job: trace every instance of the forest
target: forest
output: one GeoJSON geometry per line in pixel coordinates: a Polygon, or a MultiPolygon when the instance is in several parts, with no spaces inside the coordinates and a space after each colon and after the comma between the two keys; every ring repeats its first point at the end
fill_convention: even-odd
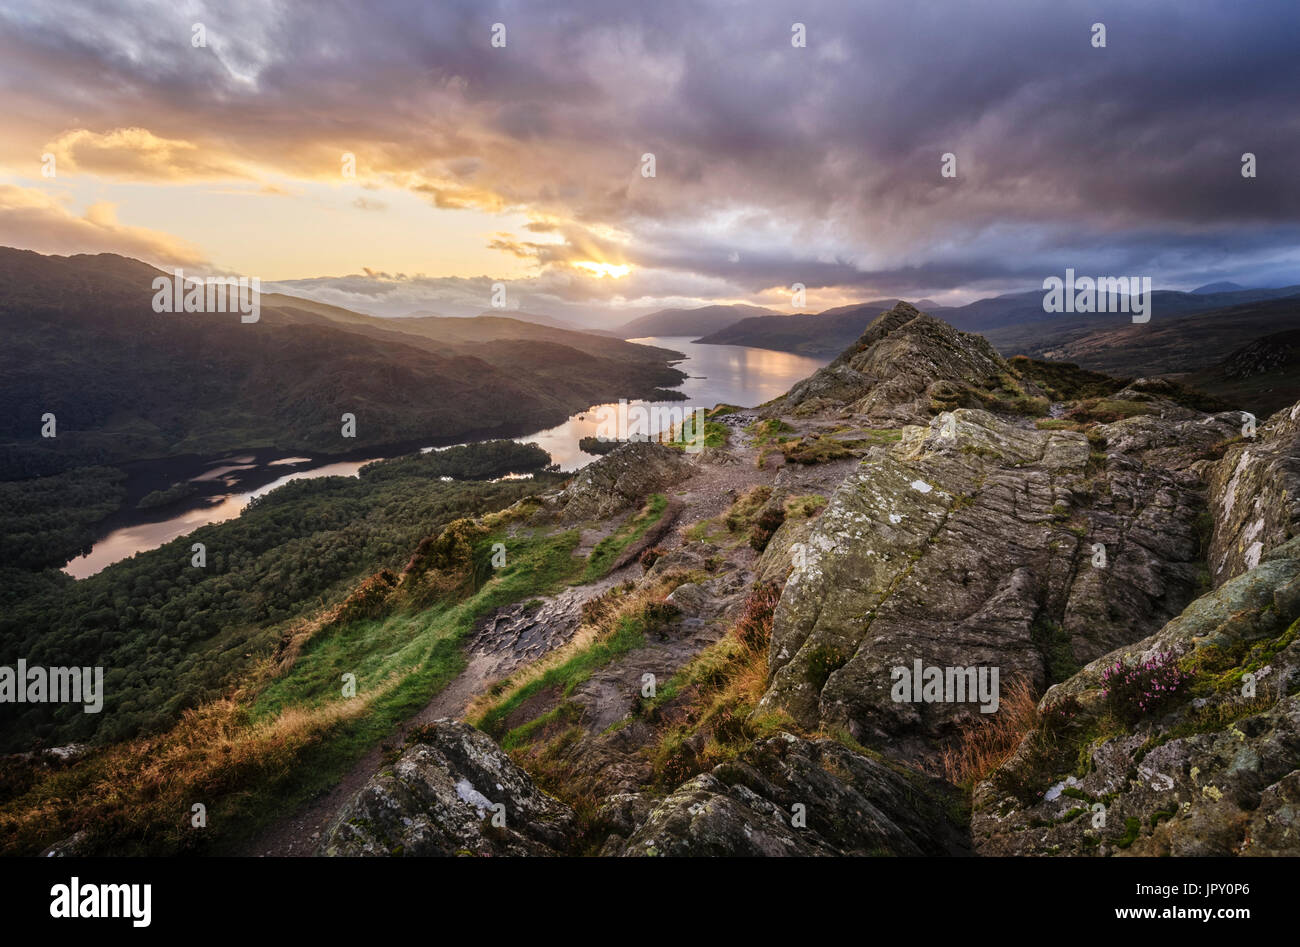
{"type": "MultiPolygon", "coordinates": [[[[286,627],[305,612],[336,602],[361,578],[383,568],[400,569],[420,541],[457,518],[502,509],[564,479],[542,469],[550,459],[539,447],[499,441],[398,458],[365,467],[360,477],[329,477],[295,481],[252,501],[239,518],[206,527],[77,582],[52,568],[39,573],[7,569],[5,585],[13,590],[0,615],[0,641],[5,653],[25,656],[29,664],[104,666],[107,695],[104,714],[89,715],[69,706],[7,704],[0,707],[0,751],[80,741],[108,742],[158,730],[174,722],[180,711],[221,694],[236,677],[272,652],[286,627]],[[532,470],[534,478],[491,482],[440,479],[448,476],[485,477],[532,470]],[[205,544],[206,566],[191,565],[193,543],[205,544]]],[[[110,480],[84,475],[84,490],[106,489],[110,480]]]]}

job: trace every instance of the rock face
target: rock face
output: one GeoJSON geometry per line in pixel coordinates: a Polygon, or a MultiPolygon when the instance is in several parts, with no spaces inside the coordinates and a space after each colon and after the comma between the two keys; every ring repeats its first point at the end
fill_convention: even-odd
{"type": "Polygon", "coordinates": [[[629,795],[611,799],[611,822],[641,822],[625,839],[612,835],[602,854],[632,856],[928,855],[965,854],[968,849],[947,808],[949,791],[923,777],[907,776],[830,740],[808,741],[785,732],[757,744],[738,759],[689,780],[647,813],[629,795]]]}
{"type": "Polygon", "coordinates": [[[795,386],[769,410],[771,415],[788,412],[803,416],[840,409],[871,422],[892,424],[925,422],[930,416],[929,404],[934,394],[950,395],[954,383],[983,386],[1009,372],[1009,366],[982,336],[961,332],[946,323],[921,312],[902,301],[873,321],[858,341],[834,361],[795,386]]]}
{"type": "Polygon", "coordinates": [[[1300,533],[1300,407],[1299,403],[1277,413],[1258,429],[1255,435],[1231,446],[1210,477],[1211,500],[1215,513],[1213,533],[1209,556],[1215,585],[1221,584],[1258,564],[1262,555],[1300,533]]]}
{"type": "Polygon", "coordinates": [[[1102,657],[1045,695],[1039,707],[1041,723],[1027,735],[1012,758],[977,789],[972,829],[981,854],[1298,855],[1300,846],[1300,538],[1268,554],[1258,566],[1201,598],[1150,638],[1102,657]],[[1159,659],[1169,654],[1187,678],[1159,709],[1126,723],[1122,693],[1108,699],[1102,673],[1119,662],[1131,665],[1159,659]]]}
{"type": "MultiPolygon", "coordinates": [[[[878,855],[969,854],[965,833],[953,817],[953,790],[924,776],[903,773],[830,740],[811,741],[782,733],[755,746],[738,759],[691,780],[659,802],[643,794],[617,794],[606,799],[599,819],[612,829],[602,855],[878,855]]],[[[490,738],[465,724],[441,719],[405,751],[393,767],[370,780],[329,829],[319,853],[329,856],[386,855],[558,855],[570,853],[577,832],[574,811],[541,792],[490,738]],[[505,805],[505,826],[492,826],[493,804],[505,805]]]]}
{"type": "Polygon", "coordinates": [[[769,664],[773,677],[759,710],[784,710],[806,727],[844,727],[860,742],[909,759],[933,760],[949,738],[981,713],[975,702],[897,702],[892,697],[895,667],[997,668],[1002,686],[1021,676],[1040,689],[1096,656],[1159,628],[1195,596],[1202,573],[1195,522],[1204,509],[1199,480],[1190,469],[1202,450],[1226,435],[1230,423],[1168,405],[1168,418],[1141,417],[1098,427],[1108,446],[1103,459],[1080,432],[1037,430],[982,411],[963,409],[939,415],[926,427],[908,426],[897,445],[872,449],[813,525],[776,611],[769,664]],[[1147,465],[1152,454],[1159,454],[1161,466],[1147,465]]]}
{"type": "MultiPolygon", "coordinates": [[[[320,848],[324,854],[576,854],[576,845],[608,855],[1300,854],[1300,404],[1242,437],[1240,412],[1210,414],[1185,406],[1204,403],[1165,379],[1081,381],[1039,365],[1041,390],[979,339],[901,304],[876,319],[853,348],[762,410],[802,436],[860,429],[862,460],[793,465],[773,476],[777,505],[831,495],[819,514],[788,515],[761,553],[709,526],[746,487],[743,440],[694,458],[653,443],[627,443],[582,471],[565,490],[545,498],[535,526],[584,524],[595,535],[648,496],[690,479],[682,494],[698,498],[701,477],[726,486],[694,539],[670,516],[640,544],[664,543],[652,564],[603,587],[658,614],[634,646],[502,720],[500,734],[529,732],[533,743],[508,741],[516,758],[571,798],[605,802],[577,813],[546,794],[488,736],[463,724],[439,720],[345,807],[320,848]],[[1013,753],[976,787],[969,827],[954,787],[927,774],[994,712],[1016,678],[1044,696],[1013,753]],[[747,651],[742,691],[709,690],[727,666],[708,667],[660,705],[642,699],[646,675],[668,682],[735,625],[758,580],[778,594],[766,664],[747,651]],[[1163,679],[1128,694],[1108,678],[1116,672],[1163,679]],[[696,725],[724,694],[728,714],[712,730],[696,725]],[[674,739],[691,765],[664,769],[661,753],[674,739]],[[699,773],[663,797],[667,773],[699,773]]],[[[470,654],[500,672],[571,639],[598,584],[500,610],[480,624],[470,654]]]]}
{"type": "Polygon", "coordinates": [[[682,451],[652,442],[629,442],[581,470],[570,485],[549,501],[549,506],[565,524],[610,517],[622,512],[651,494],[686,479],[694,469],[689,456],[682,451]]]}
{"type": "Polygon", "coordinates": [[[391,769],[374,776],[340,814],[321,844],[321,855],[544,855],[564,853],[573,839],[574,815],[571,809],[540,791],[489,737],[466,724],[443,719],[425,729],[421,741],[409,746],[391,769]],[[504,805],[504,825],[493,825],[494,807],[504,805]]]}

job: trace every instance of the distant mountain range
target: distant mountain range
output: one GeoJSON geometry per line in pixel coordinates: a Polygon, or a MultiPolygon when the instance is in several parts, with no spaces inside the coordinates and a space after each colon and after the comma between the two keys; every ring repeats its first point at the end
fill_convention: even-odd
{"type": "Polygon", "coordinates": [[[519,434],[558,423],[571,413],[619,397],[648,397],[686,377],[668,364],[680,353],[500,316],[381,318],[279,293],[262,294],[260,321],[244,325],[237,313],[154,312],[152,280],[166,274],[136,260],[112,254],[59,257],[0,247],[0,442],[0,479],[42,475],[73,467],[259,447],[327,453],[464,436],[519,434]],[[341,414],[356,415],[356,438],[340,437],[341,414]],[[41,437],[42,416],[55,415],[57,437],[41,437]]]}
{"type": "MultiPolygon", "coordinates": [[[[1089,368],[1125,375],[1191,371],[1205,368],[1255,338],[1295,326],[1300,305],[1300,285],[1263,289],[1224,289],[1235,284],[1210,284],[1190,293],[1168,290],[1153,291],[1151,323],[1135,326],[1127,312],[1068,315],[1043,311],[1043,290],[1001,295],[960,306],[923,308],[965,332],[981,332],[1003,354],[1070,360],[1089,368]],[[1196,325],[1200,328],[1185,338],[1175,320],[1197,313],[1214,313],[1196,325]],[[1115,348],[1112,355],[1105,355],[1113,339],[1115,348]]],[[[742,345],[829,358],[853,344],[875,317],[898,301],[880,299],[809,315],[743,319],[696,340],[707,345],[742,345]]]]}
{"type": "Polygon", "coordinates": [[[1192,294],[1204,294],[1243,291],[1248,288],[1230,281],[1220,281],[1203,285],[1192,290],[1192,294]]]}
{"type": "Polygon", "coordinates": [[[1176,375],[1184,382],[1262,417],[1300,398],[1300,365],[1297,361],[1296,338],[1300,323],[1300,295],[1259,301],[1162,318],[1158,302],[1151,322],[1137,325],[1121,314],[1053,325],[1035,324],[1003,328],[983,333],[1004,355],[1023,354],[1034,358],[1070,362],[1092,370],[1125,377],[1176,375]]]}
{"type": "MultiPolygon", "coordinates": [[[[1043,307],[1044,292],[1040,289],[1027,292],[1004,295],[975,301],[964,306],[938,310],[946,321],[963,330],[986,333],[990,330],[1013,326],[1046,323],[1060,324],[1075,317],[1045,311],[1043,307]]],[[[1153,320],[1255,302],[1300,295],[1300,284],[1280,288],[1225,291],[1210,291],[1209,285],[1195,292],[1156,290],[1151,293],[1153,320]]],[[[1113,314],[1096,314],[1093,318],[1099,320],[1108,318],[1123,322],[1132,322],[1128,313],[1113,314]]]]}
{"type": "Polygon", "coordinates": [[[746,318],[700,338],[699,342],[707,344],[733,344],[781,350],[811,356],[829,357],[837,354],[859,338],[867,325],[884,310],[893,309],[898,299],[887,299],[834,308],[817,314],[800,314],[783,316],[779,318],[746,318]]]}

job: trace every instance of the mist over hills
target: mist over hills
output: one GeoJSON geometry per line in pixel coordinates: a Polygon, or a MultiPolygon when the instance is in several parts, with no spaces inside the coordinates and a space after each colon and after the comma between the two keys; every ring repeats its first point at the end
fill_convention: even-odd
{"type": "Polygon", "coordinates": [[[776,311],[756,306],[738,304],[708,306],[691,309],[666,309],[631,320],[617,330],[621,338],[637,338],[655,336],[700,336],[719,331],[742,320],[757,320],[784,315],[776,311]]]}
{"type": "Polygon", "coordinates": [[[698,341],[707,344],[733,344],[775,349],[811,356],[833,356],[857,339],[867,325],[882,311],[893,308],[899,299],[884,299],[830,309],[818,314],[795,314],[778,320],[762,318],[747,318],[712,333],[698,341]]]}

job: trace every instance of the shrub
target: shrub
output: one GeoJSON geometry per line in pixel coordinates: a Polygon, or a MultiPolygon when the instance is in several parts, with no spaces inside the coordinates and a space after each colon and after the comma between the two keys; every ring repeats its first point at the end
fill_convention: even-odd
{"type": "Polygon", "coordinates": [[[775,608],[780,599],[781,590],[773,583],[755,585],[747,598],[734,630],[735,636],[745,648],[755,653],[766,654],[770,639],[775,608]]]}
{"type": "Polygon", "coordinates": [[[773,506],[765,509],[758,517],[750,536],[750,546],[760,553],[765,550],[772,536],[785,520],[785,512],[782,506],[773,506]]]}
{"type": "Polygon", "coordinates": [[[1128,665],[1121,658],[1102,672],[1103,695],[1109,708],[1118,719],[1130,724],[1157,711],[1175,697],[1190,679],[1190,675],[1177,666],[1171,652],[1160,653],[1140,664],[1128,665]]]}

